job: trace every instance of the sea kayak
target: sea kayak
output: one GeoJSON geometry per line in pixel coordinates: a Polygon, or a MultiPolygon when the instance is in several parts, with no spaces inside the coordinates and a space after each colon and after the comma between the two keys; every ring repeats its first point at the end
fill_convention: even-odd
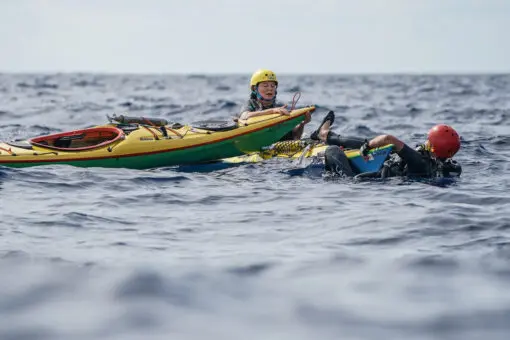
{"type": "MultiPolygon", "coordinates": [[[[316,162],[322,158],[328,145],[304,139],[303,140],[287,141],[277,142],[267,147],[262,148],[262,151],[250,153],[244,155],[222,159],[221,162],[225,164],[233,164],[256,163],[275,158],[291,159],[299,162],[294,162],[296,167],[305,167],[311,164],[314,166],[323,166],[323,162],[316,162]],[[313,159],[313,161],[303,162],[299,160],[313,159]]],[[[379,171],[389,156],[393,148],[392,143],[384,146],[370,150],[367,157],[363,157],[360,153],[358,149],[343,150],[349,160],[351,166],[356,173],[371,173],[379,171]]]]}
{"type": "Polygon", "coordinates": [[[22,141],[0,142],[0,166],[17,167],[24,167],[54,164],[64,164],[82,167],[126,168],[143,169],[176,165],[202,163],[237,156],[256,151],[279,140],[305,118],[305,113],[315,111],[314,106],[293,110],[289,116],[277,114],[261,116],[235,122],[204,121],[186,125],[170,124],[163,119],[115,116],[107,124],[84,129],[36,137],[22,141]]]}

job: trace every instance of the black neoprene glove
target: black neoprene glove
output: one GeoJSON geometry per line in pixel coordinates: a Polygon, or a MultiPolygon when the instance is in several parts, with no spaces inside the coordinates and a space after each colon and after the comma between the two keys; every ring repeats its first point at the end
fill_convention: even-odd
{"type": "Polygon", "coordinates": [[[362,157],[367,157],[370,149],[369,144],[369,142],[366,138],[363,144],[360,148],[360,155],[364,156],[362,157]]]}

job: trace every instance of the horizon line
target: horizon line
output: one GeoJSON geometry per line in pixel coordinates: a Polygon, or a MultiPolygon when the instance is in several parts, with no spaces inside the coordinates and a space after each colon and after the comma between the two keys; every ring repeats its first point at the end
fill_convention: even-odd
{"type": "MultiPolygon", "coordinates": [[[[254,71],[250,72],[213,72],[209,71],[203,72],[129,72],[107,71],[14,71],[0,70],[1,75],[7,74],[12,75],[56,75],[60,74],[67,75],[75,74],[90,75],[104,75],[123,76],[127,75],[140,76],[247,76],[251,75],[254,71]]],[[[447,75],[510,75],[510,70],[502,71],[491,70],[489,71],[394,71],[364,72],[290,72],[284,71],[280,72],[276,71],[277,75],[302,76],[358,76],[399,75],[411,76],[422,75],[426,76],[447,75]]]]}

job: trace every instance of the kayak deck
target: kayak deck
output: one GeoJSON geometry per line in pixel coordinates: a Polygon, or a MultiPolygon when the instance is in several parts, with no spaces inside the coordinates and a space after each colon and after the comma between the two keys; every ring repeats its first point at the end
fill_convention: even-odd
{"type": "Polygon", "coordinates": [[[111,123],[106,125],[37,137],[22,141],[0,143],[0,166],[23,167],[50,164],[66,164],[87,167],[116,167],[143,169],[183,164],[192,164],[212,161],[256,151],[277,141],[303,120],[306,113],[314,110],[314,106],[294,110],[289,117],[278,114],[256,117],[246,121],[241,121],[234,125],[216,122],[210,130],[204,123],[188,125],[141,125],[128,120],[130,124],[122,124],[111,123]]]}

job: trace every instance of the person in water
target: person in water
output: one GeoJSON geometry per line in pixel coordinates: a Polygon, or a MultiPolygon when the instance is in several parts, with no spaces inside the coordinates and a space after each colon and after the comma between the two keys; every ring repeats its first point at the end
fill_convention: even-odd
{"type": "Polygon", "coordinates": [[[317,141],[320,141],[328,145],[348,149],[356,149],[361,147],[365,141],[365,139],[356,137],[348,136],[343,136],[331,131],[331,126],[333,125],[335,118],[334,112],[330,110],[324,118],[319,128],[310,135],[310,139],[317,141]]]}
{"type": "MultiPolygon", "coordinates": [[[[428,131],[428,137],[424,144],[418,145],[416,149],[413,149],[396,137],[391,135],[379,135],[369,141],[366,140],[359,146],[361,155],[367,156],[370,149],[380,147],[389,144],[394,144],[394,152],[384,164],[382,168],[379,172],[371,174],[371,176],[384,178],[398,176],[429,178],[442,177],[460,176],[462,168],[452,157],[459,151],[461,144],[459,135],[452,127],[444,124],[438,124],[428,131]]],[[[327,148],[325,152],[325,167],[327,171],[350,177],[357,175],[351,167],[347,158],[342,149],[335,145],[327,148]]],[[[360,141],[351,140],[353,146],[360,141]]],[[[321,137],[325,137],[323,132],[321,137]]],[[[332,139],[333,143],[337,140],[332,139]]]]}
{"type": "MultiPolygon", "coordinates": [[[[287,109],[287,105],[285,105],[276,101],[278,84],[277,78],[274,72],[266,69],[259,69],[253,73],[250,82],[250,86],[251,92],[250,97],[243,106],[237,118],[243,120],[254,117],[273,114],[291,115],[287,109]]],[[[304,126],[311,121],[311,113],[306,113],[304,121],[300,123],[284,136],[281,140],[293,140],[300,139],[303,134],[304,126]]]]}

